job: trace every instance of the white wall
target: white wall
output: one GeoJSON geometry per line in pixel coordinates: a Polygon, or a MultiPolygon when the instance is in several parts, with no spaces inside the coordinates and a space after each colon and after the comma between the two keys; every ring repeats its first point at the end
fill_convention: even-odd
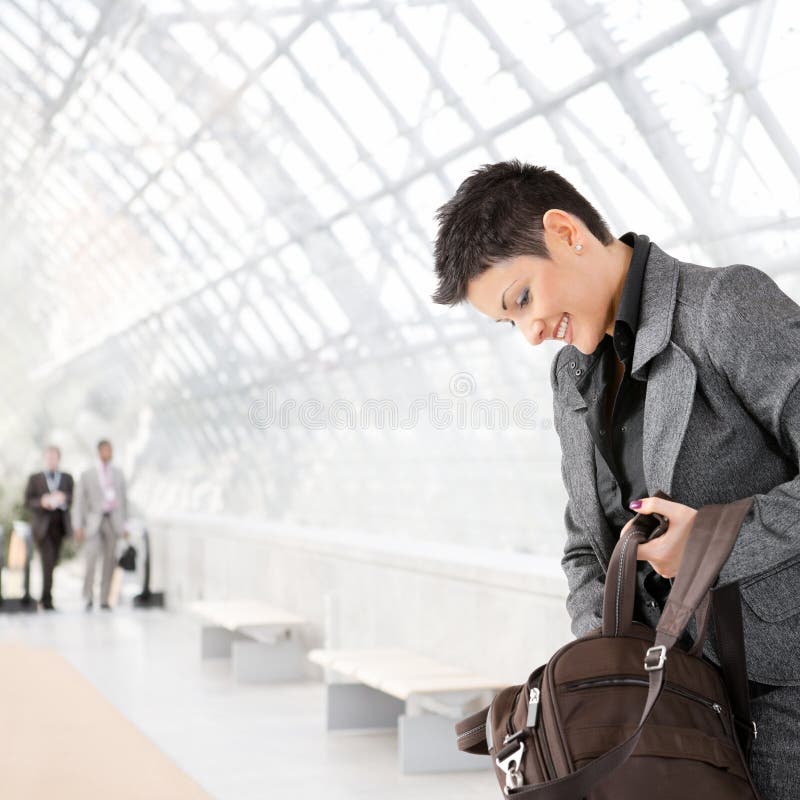
{"type": "Polygon", "coordinates": [[[154,588],[166,588],[168,603],[174,608],[196,599],[253,599],[273,603],[309,619],[306,645],[352,647],[399,646],[512,683],[522,681],[536,665],[545,661],[557,647],[572,639],[565,607],[566,582],[557,559],[438,543],[398,541],[351,531],[271,524],[222,516],[182,515],[151,520],[155,559],[154,588]]]}

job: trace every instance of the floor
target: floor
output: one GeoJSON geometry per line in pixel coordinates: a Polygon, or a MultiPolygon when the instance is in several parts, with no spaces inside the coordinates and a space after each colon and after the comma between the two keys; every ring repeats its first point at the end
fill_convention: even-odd
{"type": "MultiPolygon", "coordinates": [[[[160,610],[135,610],[129,603],[138,588],[131,582],[124,584],[121,605],[113,611],[84,611],[80,598],[80,562],[69,562],[57,569],[54,596],[57,612],[29,614],[0,614],[0,639],[51,647],[62,654],[144,733],[214,797],[223,800],[242,800],[297,796],[310,791],[329,800],[373,800],[452,798],[482,800],[498,796],[499,789],[487,757],[485,772],[404,775],[399,772],[396,759],[397,738],[393,732],[327,734],[324,729],[324,686],[315,682],[241,686],[233,682],[226,660],[202,662],[199,656],[199,623],[188,615],[160,610]]],[[[13,595],[13,581],[4,577],[4,595],[13,595]]],[[[36,564],[31,591],[37,592],[36,564]]]]}

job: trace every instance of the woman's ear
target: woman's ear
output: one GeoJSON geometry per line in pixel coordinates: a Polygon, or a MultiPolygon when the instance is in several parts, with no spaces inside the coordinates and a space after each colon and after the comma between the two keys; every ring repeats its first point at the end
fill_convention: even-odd
{"type": "Polygon", "coordinates": [[[571,249],[578,242],[580,232],[577,224],[574,218],[569,213],[557,208],[547,210],[542,218],[542,223],[544,230],[546,239],[553,241],[558,242],[571,249]]]}

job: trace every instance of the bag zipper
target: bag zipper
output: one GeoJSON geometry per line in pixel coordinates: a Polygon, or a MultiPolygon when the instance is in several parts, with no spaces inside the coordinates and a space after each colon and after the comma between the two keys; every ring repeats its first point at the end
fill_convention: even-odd
{"type": "MultiPolygon", "coordinates": [[[[676,684],[665,681],[664,686],[665,691],[675,693],[702,704],[716,713],[721,722],[727,736],[731,734],[726,721],[725,710],[723,706],[701,695],[686,689],[676,684]]],[[[649,681],[641,678],[631,677],[618,677],[616,678],[598,678],[572,682],[563,684],[563,688],[568,691],[607,685],[636,685],[645,687],[649,686],[649,681]]]]}
{"type": "Polygon", "coordinates": [[[486,726],[485,722],[481,724],[459,734],[457,734],[457,741],[461,739],[472,735],[478,731],[485,730],[486,726]]]}
{"type": "Polygon", "coordinates": [[[517,705],[520,696],[526,684],[522,684],[517,690],[514,695],[514,698],[509,706],[510,712],[507,718],[507,736],[509,737],[514,734],[513,723],[513,712],[517,705]]]}
{"type": "Polygon", "coordinates": [[[556,777],[550,753],[546,742],[538,730],[541,693],[540,685],[543,677],[543,669],[536,677],[534,685],[529,688],[528,693],[526,720],[525,726],[535,744],[539,762],[545,775],[545,780],[550,780],[556,777]]]}
{"type": "Polygon", "coordinates": [[[540,763],[543,763],[546,780],[551,780],[557,777],[548,745],[545,739],[538,731],[538,725],[540,714],[539,707],[541,698],[540,689],[537,688],[535,695],[532,689],[529,701],[528,717],[533,717],[533,724],[532,729],[537,734],[534,736],[540,755],[540,763]],[[531,712],[531,704],[535,703],[535,710],[531,712]]]}

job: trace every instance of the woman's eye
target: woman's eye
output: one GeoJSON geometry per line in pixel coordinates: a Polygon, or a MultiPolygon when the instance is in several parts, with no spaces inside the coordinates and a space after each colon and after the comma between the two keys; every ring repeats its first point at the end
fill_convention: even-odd
{"type": "Polygon", "coordinates": [[[528,304],[530,296],[529,288],[525,288],[519,296],[516,301],[517,305],[521,308],[524,308],[528,304]]]}

